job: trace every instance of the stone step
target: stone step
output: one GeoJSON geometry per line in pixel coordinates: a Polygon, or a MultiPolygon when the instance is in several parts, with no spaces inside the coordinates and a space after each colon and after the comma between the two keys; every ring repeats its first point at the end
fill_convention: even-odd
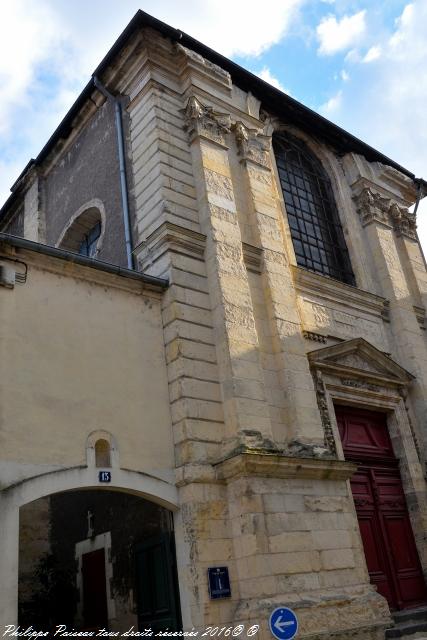
{"type": "Polygon", "coordinates": [[[386,630],[385,635],[386,639],[399,638],[406,638],[409,640],[427,640],[427,605],[416,609],[409,609],[397,612],[392,615],[395,623],[393,627],[386,630]]]}
{"type": "Polygon", "coordinates": [[[393,613],[393,618],[397,624],[398,623],[403,622],[409,620],[427,620],[427,605],[425,606],[419,607],[415,609],[407,609],[393,613]]]}

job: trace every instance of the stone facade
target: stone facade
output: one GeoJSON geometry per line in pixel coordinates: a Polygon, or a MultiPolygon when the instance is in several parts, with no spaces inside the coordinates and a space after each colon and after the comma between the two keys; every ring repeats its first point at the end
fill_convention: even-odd
{"type": "MultiPolygon", "coordinates": [[[[120,462],[114,482],[174,509],[182,619],[185,628],[259,623],[259,638],[269,638],[268,613],[276,606],[289,605],[299,614],[301,638],[382,638],[391,618],[387,604],[370,583],[349,480],[356,467],[344,459],[333,403],[386,412],[394,453],[399,460],[405,494],[422,567],[427,576],[426,430],[427,356],[425,329],[427,274],[410,207],[417,197],[413,179],[380,161],[370,161],[354,150],[339,154],[329,142],[267,109],[258,96],[234,81],[231,74],[207,58],[147,25],[134,31],[118,55],[104,69],[101,79],[112,93],[126,97],[134,253],[139,271],[170,281],[166,291],[136,298],[136,291],[117,294],[113,280],[90,284],[90,266],[81,277],[78,267],[62,268],[60,257],[40,266],[24,249],[3,249],[10,258],[33,262],[25,288],[0,289],[3,341],[3,396],[2,457],[11,473],[2,482],[5,504],[12,515],[2,523],[6,542],[13,550],[17,531],[12,509],[51,491],[95,485],[84,457],[84,439],[96,428],[104,428],[119,441],[120,462]],[[282,131],[300,138],[321,162],[330,179],[356,280],[356,288],[297,266],[271,140],[282,131]],[[68,406],[80,410],[79,389],[67,382],[63,368],[56,369],[47,350],[54,329],[56,367],[74,359],[68,314],[76,298],[92,297],[92,311],[117,314],[123,335],[87,322],[80,339],[95,340],[94,363],[85,370],[98,389],[86,419],[74,421],[72,439],[64,415],[68,406]],[[7,347],[25,332],[45,357],[24,374],[29,395],[27,407],[17,410],[26,351],[13,358],[7,347]],[[206,577],[208,566],[229,566],[232,597],[210,601],[206,577]],[[147,395],[142,406],[132,406],[135,396],[108,375],[120,355],[129,354],[127,377],[147,395]],[[152,397],[146,385],[154,371],[145,352],[153,335],[160,378],[152,397]],[[36,308],[37,331],[30,326],[29,307],[38,298],[48,306],[36,308]],[[131,418],[111,411],[118,406],[132,407],[131,418]],[[47,376],[44,393],[33,391],[42,374],[47,376]],[[134,346],[139,331],[147,331],[148,338],[134,346]],[[133,296],[134,304],[123,306],[122,296],[133,296]],[[168,501],[158,486],[167,483],[168,501]],[[147,489],[145,474],[153,478],[147,489]],[[31,421],[32,437],[25,427],[31,421]]],[[[100,94],[94,87],[91,107],[82,107],[81,120],[67,142],[54,148],[42,168],[46,200],[37,199],[35,169],[22,179],[24,215],[23,232],[28,239],[56,244],[62,222],[82,205],[75,198],[66,210],[48,202],[71,202],[71,186],[58,187],[59,175],[77,176],[72,191],[78,195],[82,178],[70,166],[82,140],[104,115],[100,94]]],[[[13,622],[14,597],[8,589],[0,621],[13,622]]],[[[107,231],[104,242],[122,247],[119,230],[107,231]]],[[[121,265],[120,250],[112,248],[106,256],[121,265]]],[[[19,208],[16,202],[10,209],[10,226],[19,208]]],[[[103,194],[84,189],[88,201],[103,194]]],[[[111,217],[111,201],[104,206],[111,217]]],[[[112,134],[105,123],[105,138],[112,134]]]]}

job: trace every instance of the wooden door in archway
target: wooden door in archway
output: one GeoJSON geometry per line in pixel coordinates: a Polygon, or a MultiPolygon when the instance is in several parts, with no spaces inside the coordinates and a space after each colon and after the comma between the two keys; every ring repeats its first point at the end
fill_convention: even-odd
{"type": "Polygon", "coordinates": [[[372,583],[377,586],[378,592],[385,597],[393,610],[414,607],[423,604],[427,601],[427,592],[411,526],[397,460],[394,455],[386,421],[385,414],[339,406],[335,406],[335,410],[346,459],[358,463],[358,469],[352,478],[351,485],[370,578],[372,583]]]}

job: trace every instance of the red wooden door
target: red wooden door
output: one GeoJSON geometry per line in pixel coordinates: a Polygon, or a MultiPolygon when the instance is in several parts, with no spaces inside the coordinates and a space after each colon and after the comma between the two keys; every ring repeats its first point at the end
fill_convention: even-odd
{"type": "Polygon", "coordinates": [[[397,461],[394,455],[384,414],[336,406],[337,419],[346,459],[359,463],[358,470],[351,480],[351,484],[369,573],[371,581],[388,601],[391,609],[402,609],[416,606],[426,602],[427,592],[411,526],[397,461]]]}
{"type": "Polygon", "coordinates": [[[87,553],[82,556],[83,599],[83,611],[84,625],[86,629],[100,629],[108,627],[108,620],[105,567],[105,556],[104,549],[100,549],[95,551],[87,553]]]}

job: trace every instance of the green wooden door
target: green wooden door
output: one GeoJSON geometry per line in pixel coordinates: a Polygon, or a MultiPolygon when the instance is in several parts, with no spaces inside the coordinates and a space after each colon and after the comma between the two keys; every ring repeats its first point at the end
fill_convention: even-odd
{"type": "Polygon", "coordinates": [[[177,584],[175,554],[173,542],[173,537],[169,534],[163,534],[149,539],[135,548],[138,620],[139,631],[150,628],[155,632],[163,630],[181,630],[181,624],[177,584]]]}

